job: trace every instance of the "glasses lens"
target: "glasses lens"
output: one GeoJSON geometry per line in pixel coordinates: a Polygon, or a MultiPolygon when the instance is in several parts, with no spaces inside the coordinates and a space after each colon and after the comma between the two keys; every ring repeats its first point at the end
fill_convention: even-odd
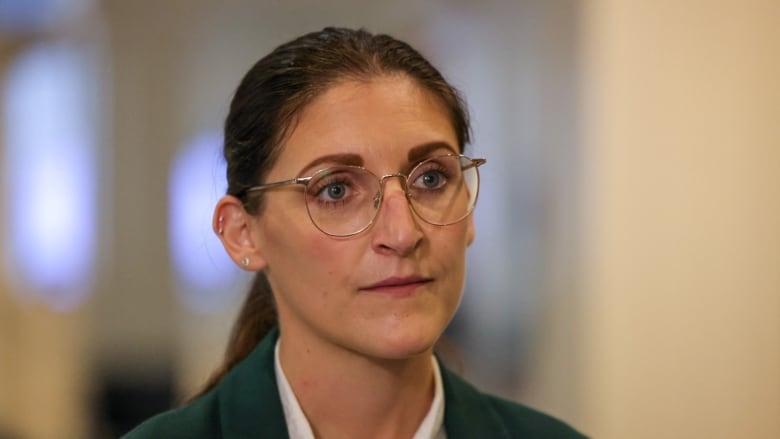
{"type": "Polygon", "coordinates": [[[376,211],[375,204],[379,197],[380,186],[377,178],[372,174],[364,169],[357,167],[345,166],[327,169],[320,171],[313,176],[306,189],[306,205],[312,220],[319,229],[328,234],[336,236],[345,236],[353,234],[365,228],[372,220],[376,211]]]}
{"type": "Polygon", "coordinates": [[[472,211],[476,201],[478,190],[478,170],[471,159],[463,156],[448,155],[429,159],[417,165],[409,176],[408,187],[413,208],[422,219],[432,224],[441,225],[453,224],[463,219],[472,211]]]}
{"type": "MultiPolygon", "coordinates": [[[[364,230],[374,219],[381,200],[381,183],[375,175],[360,167],[342,166],[322,170],[313,175],[306,188],[306,207],[315,226],[325,233],[334,236],[349,236],[364,230]]],[[[449,225],[464,219],[473,209],[477,199],[479,180],[477,164],[466,156],[448,155],[428,159],[417,165],[408,177],[407,188],[412,207],[419,217],[430,224],[439,225],[449,225]]]]}

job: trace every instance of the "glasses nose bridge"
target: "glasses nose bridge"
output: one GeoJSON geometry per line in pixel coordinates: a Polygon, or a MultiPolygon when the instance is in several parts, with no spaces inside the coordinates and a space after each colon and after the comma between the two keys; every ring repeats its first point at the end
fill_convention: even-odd
{"type": "Polygon", "coordinates": [[[393,178],[400,178],[400,186],[405,196],[408,200],[409,195],[408,190],[408,183],[407,185],[408,176],[402,173],[392,173],[383,175],[377,178],[379,185],[379,190],[374,199],[374,208],[378,210],[380,202],[384,199],[385,191],[385,183],[388,179],[393,178]]]}
{"type": "Polygon", "coordinates": [[[407,187],[407,182],[408,176],[402,173],[393,173],[391,174],[386,174],[378,178],[380,186],[384,188],[384,184],[387,179],[396,177],[401,179],[401,185],[406,193],[407,187]]]}
{"type": "Polygon", "coordinates": [[[392,173],[390,174],[386,174],[378,178],[381,193],[383,198],[385,189],[385,183],[388,179],[393,178],[400,178],[400,186],[403,192],[407,197],[409,196],[408,185],[408,176],[402,173],[392,173]]]}

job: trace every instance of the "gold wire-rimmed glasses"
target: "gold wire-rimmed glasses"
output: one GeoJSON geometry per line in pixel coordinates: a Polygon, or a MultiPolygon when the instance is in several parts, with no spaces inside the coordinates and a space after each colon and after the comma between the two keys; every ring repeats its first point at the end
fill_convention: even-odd
{"type": "Polygon", "coordinates": [[[303,184],[305,204],[312,223],[325,234],[336,237],[349,237],[360,233],[372,226],[381,205],[384,193],[384,182],[389,178],[396,177],[401,178],[404,191],[412,209],[419,218],[432,225],[445,226],[460,222],[472,212],[476,204],[479,188],[479,174],[478,167],[487,162],[483,157],[473,159],[463,155],[447,154],[426,159],[417,164],[408,174],[398,173],[378,176],[361,166],[341,165],[320,170],[308,177],[302,177],[250,187],[245,192],[250,194],[290,185],[303,184]]]}

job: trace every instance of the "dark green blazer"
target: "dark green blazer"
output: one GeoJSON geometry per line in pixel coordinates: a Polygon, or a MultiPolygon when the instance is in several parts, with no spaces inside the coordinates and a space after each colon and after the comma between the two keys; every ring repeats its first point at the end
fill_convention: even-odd
{"type": "MultiPolygon", "coordinates": [[[[214,389],[186,406],[158,415],[146,421],[126,435],[125,439],[162,438],[169,439],[212,439],[287,438],[288,434],[284,415],[277,387],[274,369],[274,348],[278,335],[278,329],[273,329],[247,358],[235,366],[214,389]]],[[[456,375],[442,367],[442,378],[445,395],[445,412],[444,423],[448,439],[471,438],[535,438],[578,439],[584,437],[563,422],[519,404],[482,393],[456,375]]]]}

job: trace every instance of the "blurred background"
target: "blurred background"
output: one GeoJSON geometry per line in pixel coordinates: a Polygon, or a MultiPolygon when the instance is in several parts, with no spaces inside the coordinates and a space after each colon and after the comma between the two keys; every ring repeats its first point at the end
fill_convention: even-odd
{"type": "Polygon", "coordinates": [[[251,65],[274,47],[302,33],[331,25],[361,27],[398,36],[423,51],[466,96],[473,116],[475,136],[470,155],[487,157],[463,304],[448,333],[463,361],[462,373],[480,387],[553,414],[597,438],[780,438],[780,5],[776,0],[727,0],[629,1],[607,0],[370,2],[357,0],[236,1],[0,0],[0,439],[114,438],[148,415],[170,407],[195,390],[218,363],[248,278],[230,264],[209,229],[211,207],[226,188],[219,153],[221,128],[234,88],[251,65]]]}

